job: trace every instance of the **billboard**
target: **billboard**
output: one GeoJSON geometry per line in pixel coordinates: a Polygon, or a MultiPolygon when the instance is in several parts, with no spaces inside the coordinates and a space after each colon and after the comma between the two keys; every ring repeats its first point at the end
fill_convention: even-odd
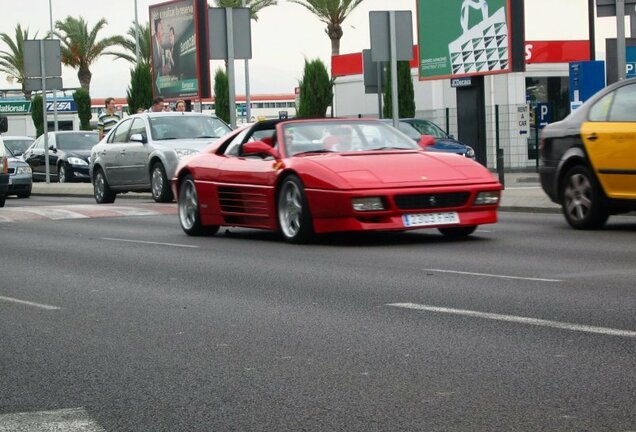
{"type": "Polygon", "coordinates": [[[419,53],[419,62],[418,67],[421,80],[511,72],[512,47],[510,38],[512,32],[510,14],[510,0],[417,0],[417,18],[419,53]]]}
{"type": "Polygon", "coordinates": [[[153,95],[171,99],[199,97],[206,91],[201,88],[201,66],[199,62],[199,36],[197,30],[199,26],[198,11],[198,0],[177,0],[149,7],[151,31],[151,62],[153,86],[153,95]]]}

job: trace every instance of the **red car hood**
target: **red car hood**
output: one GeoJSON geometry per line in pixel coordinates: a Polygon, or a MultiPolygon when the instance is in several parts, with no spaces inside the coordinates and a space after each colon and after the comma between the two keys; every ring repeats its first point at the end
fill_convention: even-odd
{"type": "Polygon", "coordinates": [[[338,175],[352,187],[379,188],[398,185],[403,186],[422,185],[422,183],[433,185],[440,183],[447,185],[453,184],[486,182],[491,183],[497,183],[493,174],[480,164],[471,160],[458,155],[418,151],[356,153],[344,154],[330,154],[310,156],[312,162],[338,175]]]}

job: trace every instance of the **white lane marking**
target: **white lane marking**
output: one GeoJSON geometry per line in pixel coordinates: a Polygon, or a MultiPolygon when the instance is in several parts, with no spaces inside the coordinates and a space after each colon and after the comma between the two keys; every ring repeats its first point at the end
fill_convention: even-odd
{"type": "Polygon", "coordinates": [[[488,274],[484,273],[469,272],[449,270],[437,269],[424,269],[422,270],[435,272],[448,273],[459,274],[475,276],[508,279],[527,280],[531,281],[550,282],[562,282],[562,280],[556,279],[538,278],[524,277],[505,275],[488,274]]]}
{"type": "Polygon", "coordinates": [[[159,242],[145,241],[137,240],[133,240],[114,238],[100,238],[101,240],[114,241],[127,242],[134,243],[147,244],[158,245],[178,247],[187,248],[199,248],[199,246],[194,245],[176,244],[159,242]]]}
{"type": "Polygon", "coordinates": [[[25,207],[20,210],[26,212],[31,213],[53,220],[76,219],[84,219],[89,217],[86,215],[66,209],[62,208],[30,207],[25,207]]]}
{"type": "Polygon", "coordinates": [[[53,431],[66,432],[106,432],[103,428],[93,421],[86,411],[82,408],[71,408],[69,409],[63,409],[47,411],[27,412],[4,414],[0,414],[0,432],[49,432],[53,431]]]}
{"type": "Polygon", "coordinates": [[[14,298],[2,296],[0,296],[0,301],[4,301],[13,303],[22,304],[48,310],[57,310],[62,309],[59,307],[43,304],[27,301],[14,298]]]}
{"type": "Polygon", "coordinates": [[[459,309],[440,307],[411,303],[390,303],[385,305],[388,306],[416,310],[451,314],[493,320],[510,322],[531,325],[555,328],[560,329],[606,335],[636,338],[636,331],[625,330],[591,326],[525,317],[499,314],[459,309]]]}

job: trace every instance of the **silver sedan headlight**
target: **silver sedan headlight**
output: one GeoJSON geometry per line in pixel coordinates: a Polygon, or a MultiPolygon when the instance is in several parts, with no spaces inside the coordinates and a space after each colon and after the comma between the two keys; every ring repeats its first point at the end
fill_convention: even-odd
{"type": "Polygon", "coordinates": [[[475,153],[473,148],[469,146],[467,146],[467,149],[465,155],[466,157],[473,158],[475,157],[475,153]]]}
{"type": "Polygon", "coordinates": [[[74,157],[69,157],[68,159],[68,163],[72,165],[88,165],[88,163],[84,160],[80,158],[74,157]]]}
{"type": "Polygon", "coordinates": [[[22,166],[18,166],[16,170],[16,175],[30,175],[32,174],[32,170],[30,166],[24,166],[20,165],[22,166]]]}
{"type": "Polygon", "coordinates": [[[176,154],[178,159],[181,159],[186,156],[192,155],[198,153],[198,150],[188,149],[175,149],[176,154]]]}

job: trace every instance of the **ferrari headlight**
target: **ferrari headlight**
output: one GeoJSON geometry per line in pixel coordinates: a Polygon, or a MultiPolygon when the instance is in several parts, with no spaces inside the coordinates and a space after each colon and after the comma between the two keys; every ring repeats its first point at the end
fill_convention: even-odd
{"type": "Polygon", "coordinates": [[[176,154],[178,159],[181,159],[186,156],[192,155],[198,152],[197,150],[189,149],[175,149],[176,154]]]}
{"type": "Polygon", "coordinates": [[[68,163],[72,165],[88,165],[88,163],[84,160],[80,158],[74,157],[69,157],[68,159],[68,163]]]}
{"type": "Polygon", "coordinates": [[[474,201],[474,205],[496,205],[499,201],[500,195],[500,191],[483,191],[478,193],[474,201]]]}
{"type": "Polygon", "coordinates": [[[385,208],[383,201],[381,197],[361,197],[357,198],[352,198],[352,206],[355,211],[377,211],[384,210],[385,208]]]}
{"type": "Polygon", "coordinates": [[[18,166],[16,170],[16,175],[27,174],[25,175],[30,175],[32,174],[32,170],[30,166],[18,166]]]}

